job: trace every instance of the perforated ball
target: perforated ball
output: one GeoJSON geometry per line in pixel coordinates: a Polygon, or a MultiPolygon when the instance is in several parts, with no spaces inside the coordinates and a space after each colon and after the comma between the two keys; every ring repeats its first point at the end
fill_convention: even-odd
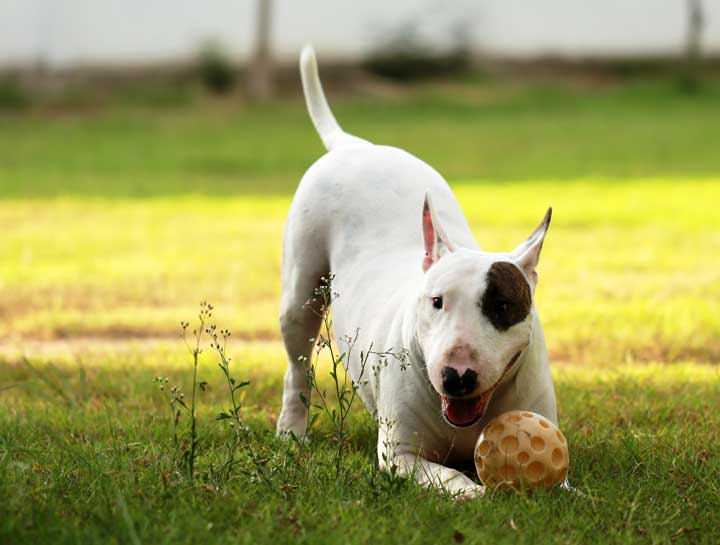
{"type": "Polygon", "coordinates": [[[489,422],[478,439],[475,449],[475,462],[477,473],[483,484],[490,487],[507,486],[517,489],[550,488],[564,481],[569,467],[569,454],[566,440],[562,432],[551,422],[541,415],[525,411],[511,411],[500,415],[489,422]]]}

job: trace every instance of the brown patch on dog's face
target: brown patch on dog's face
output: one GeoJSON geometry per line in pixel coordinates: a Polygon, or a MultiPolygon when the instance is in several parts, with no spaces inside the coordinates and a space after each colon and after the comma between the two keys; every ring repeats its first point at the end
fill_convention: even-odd
{"type": "Polygon", "coordinates": [[[505,331],[514,325],[523,321],[529,314],[532,304],[532,296],[530,287],[525,277],[518,267],[511,262],[494,262],[487,272],[487,287],[482,297],[481,306],[482,312],[497,330],[505,331]]]}

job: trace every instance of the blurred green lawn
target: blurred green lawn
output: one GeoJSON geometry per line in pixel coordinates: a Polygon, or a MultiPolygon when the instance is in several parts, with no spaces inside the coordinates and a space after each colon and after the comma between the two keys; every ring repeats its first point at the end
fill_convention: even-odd
{"type": "MultiPolygon", "coordinates": [[[[560,406],[560,421],[571,446],[571,480],[588,495],[500,496],[459,506],[409,485],[385,493],[371,478],[374,434],[371,420],[359,411],[353,414],[349,460],[353,484],[341,487],[322,463],[288,483],[274,477],[287,496],[273,495],[240,474],[210,490],[164,475],[169,437],[166,410],[150,382],[158,372],[187,387],[191,372],[178,335],[180,320],[191,320],[203,298],[215,303],[217,324],[234,330],[231,350],[241,378],[250,378],[245,414],[262,448],[276,448],[271,431],[279,408],[284,360],[277,324],[282,227],[292,193],[303,172],[323,152],[299,98],[255,106],[206,99],[165,106],[117,104],[106,110],[40,110],[2,118],[0,131],[0,497],[0,542],[169,542],[276,543],[279,535],[300,542],[450,542],[459,530],[472,543],[564,543],[577,542],[718,543],[713,515],[720,507],[717,483],[720,334],[720,93],[710,88],[690,97],[662,83],[613,86],[473,84],[465,83],[428,84],[411,90],[376,91],[330,99],[344,128],[374,142],[400,146],[429,162],[449,179],[481,244],[489,250],[508,250],[528,235],[551,204],[555,214],[542,256],[537,302],[545,326],[560,406]]],[[[200,372],[211,384],[200,411],[203,434],[222,405],[214,364],[204,360],[200,372]]],[[[211,461],[223,448],[215,430],[203,444],[202,459],[211,461]]],[[[312,444],[321,460],[329,457],[334,444],[318,432],[312,444]]]]}
{"type": "MultiPolygon", "coordinates": [[[[466,181],[489,183],[525,180],[547,180],[569,182],[589,177],[623,180],[656,177],[716,177],[720,171],[720,157],[717,151],[720,90],[711,86],[697,95],[683,95],[668,84],[638,84],[615,86],[480,83],[431,84],[400,91],[376,90],[349,97],[337,97],[330,91],[330,102],[344,129],[375,142],[401,146],[432,164],[451,182],[466,181]]],[[[0,128],[0,189],[3,198],[35,196],[145,197],[199,193],[208,195],[291,194],[303,172],[323,150],[305,112],[298,87],[297,98],[260,105],[239,104],[234,101],[202,101],[145,107],[117,102],[114,107],[88,111],[62,109],[3,118],[0,128]]]]}

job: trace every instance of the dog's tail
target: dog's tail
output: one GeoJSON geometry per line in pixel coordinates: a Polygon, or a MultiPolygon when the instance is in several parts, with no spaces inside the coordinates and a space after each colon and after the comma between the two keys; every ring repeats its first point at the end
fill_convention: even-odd
{"type": "Polygon", "coordinates": [[[311,45],[306,45],[301,52],[300,61],[300,69],[303,88],[309,115],[327,150],[343,145],[351,144],[368,143],[362,139],[345,133],[338,124],[326,100],[319,77],[315,51],[311,45]]]}

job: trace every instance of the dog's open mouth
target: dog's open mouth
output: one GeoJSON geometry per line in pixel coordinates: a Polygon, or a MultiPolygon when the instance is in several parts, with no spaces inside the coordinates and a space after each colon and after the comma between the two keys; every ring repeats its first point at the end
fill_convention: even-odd
{"type": "Polygon", "coordinates": [[[483,415],[493,392],[493,387],[479,396],[471,398],[465,399],[450,398],[442,394],[441,399],[442,411],[444,419],[452,426],[460,428],[471,426],[477,422],[483,415]]]}
{"type": "Polygon", "coordinates": [[[508,371],[521,355],[521,352],[517,352],[505,367],[499,378],[493,385],[478,396],[470,398],[451,398],[441,394],[441,408],[444,419],[451,425],[457,428],[463,428],[471,426],[478,422],[484,414],[491,398],[496,388],[508,371]]]}

